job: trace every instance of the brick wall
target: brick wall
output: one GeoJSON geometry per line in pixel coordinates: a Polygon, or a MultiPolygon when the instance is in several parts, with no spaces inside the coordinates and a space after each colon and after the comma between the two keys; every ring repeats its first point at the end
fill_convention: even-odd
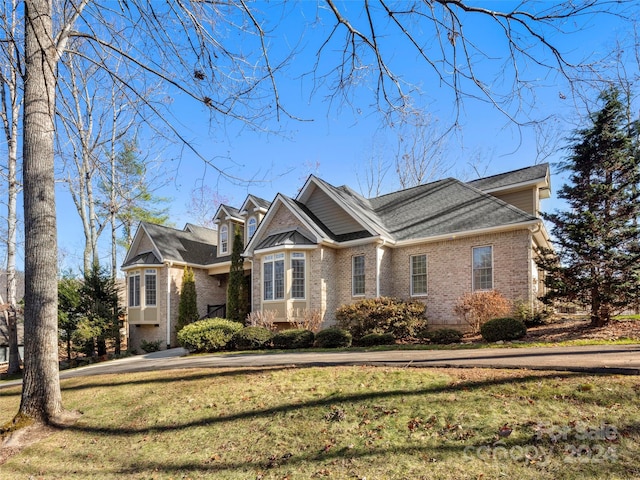
{"type": "Polygon", "coordinates": [[[472,290],[472,247],[492,245],[493,249],[493,270],[494,288],[510,299],[530,299],[532,294],[531,249],[531,233],[527,230],[516,231],[451,240],[397,249],[393,251],[393,295],[402,298],[410,298],[410,255],[427,254],[427,271],[428,293],[426,297],[417,297],[415,299],[426,302],[430,327],[452,326],[465,327],[452,311],[460,296],[472,290]]]}

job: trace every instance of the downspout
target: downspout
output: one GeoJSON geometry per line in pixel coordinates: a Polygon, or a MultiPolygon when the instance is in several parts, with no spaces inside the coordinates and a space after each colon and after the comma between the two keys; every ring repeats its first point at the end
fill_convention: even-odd
{"type": "Polygon", "coordinates": [[[380,298],[381,288],[380,284],[381,270],[382,254],[381,248],[385,246],[386,243],[384,239],[381,239],[376,246],[376,298],[380,298]]]}
{"type": "Polygon", "coordinates": [[[250,312],[253,312],[253,276],[254,272],[253,261],[254,260],[250,259],[249,260],[251,266],[250,275],[250,312]]]}
{"type": "Polygon", "coordinates": [[[167,274],[166,302],[166,343],[168,349],[171,344],[171,284],[170,269],[173,263],[170,261],[165,262],[167,274]]]}

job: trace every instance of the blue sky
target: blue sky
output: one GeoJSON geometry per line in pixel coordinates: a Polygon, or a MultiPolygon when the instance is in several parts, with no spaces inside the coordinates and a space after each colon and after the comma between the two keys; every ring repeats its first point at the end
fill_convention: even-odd
{"type": "MultiPolygon", "coordinates": [[[[229,203],[238,207],[249,192],[271,201],[278,191],[294,197],[308,174],[313,173],[335,185],[346,184],[359,191],[365,163],[373,156],[380,153],[391,161],[397,136],[396,129],[386,126],[374,104],[368,79],[352,91],[352,107],[340,102],[327,103],[323,87],[311,95],[310,77],[299,76],[311,66],[317,48],[326,36],[329,17],[317,11],[315,2],[301,2],[267,16],[275,32],[271,38],[274,63],[289,54],[292,44],[299,50],[290,68],[278,73],[277,78],[282,101],[291,113],[309,121],[298,121],[282,116],[279,122],[273,119],[263,126],[275,133],[266,133],[239,123],[210,118],[207,107],[185,99],[177,92],[167,91],[172,97],[171,112],[182,135],[191,140],[200,152],[234,177],[255,181],[239,184],[219,175],[188,150],[178,145],[154,145],[154,150],[165,159],[163,166],[169,181],[157,194],[172,198],[170,208],[172,221],[178,228],[195,219],[188,207],[192,189],[203,183],[229,199],[229,203]],[[319,17],[323,20],[312,27],[307,26],[303,42],[297,42],[306,19],[319,17]]],[[[476,162],[483,174],[489,175],[530,165],[537,161],[535,129],[527,127],[518,128],[488,103],[467,98],[461,107],[458,129],[447,140],[446,155],[451,167],[447,175],[470,180],[475,174],[469,163],[476,162]]],[[[452,124],[456,114],[452,91],[435,78],[432,71],[416,58],[398,36],[391,35],[383,39],[391,64],[406,81],[421,88],[412,98],[415,104],[443,130],[452,124]]],[[[566,79],[528,64],[520,73],[535,82],[536,88],[524,97],[528,118],[554,117],[545,128],[561,139],[575,129],[585,105],[573,101],[566,79]]],[[[629,40],[629,28],[612,15],[586,16],[567,28],[575,32],[568,36],[552,35],[551,39],[574,61],[606,56],[620,39],[629,40]]],[[[484,21],[465,23],[465,31],[490,56],[477,64],[480,73],[492,79],[491,90],[509,90],[508,76],[494,75],[506,54],[499,32],[484,21]]],[[[66,267],[81,265],[83,239],[78,218],[67,194],[60,188],[58,201],[60,246],[66,267]]],[[[338,61],[337,42],[323,58],[323,67],[338,61]]],[[[390,170],[383,191],[391,191],[399,186],[390,170]]],[[[637,78],[639,66],[630,59],[626,66],[628,74],[637,78]]],[[[555,174],[551,179],[554,193],[565,179],[555,174]]],[[[561,206],[554,198],[544,204],[545,209],[552,210],[561,206]]],[[[549,157],[548,161],[557,162],[565,153],[559,151],[549,157]]],[[[503,2],[479,2],[484,6],[499,8],[503,2]]],[[[358,2],[345,2],[348,9],[357,8],[358,2]]],[[[268,13],[269,3],[255,2],[268,13]]],[[[610,74],[618,67],[612,61],[610,74]]],[[[108,249],[102,257],[108,260],[108,249]]]]}

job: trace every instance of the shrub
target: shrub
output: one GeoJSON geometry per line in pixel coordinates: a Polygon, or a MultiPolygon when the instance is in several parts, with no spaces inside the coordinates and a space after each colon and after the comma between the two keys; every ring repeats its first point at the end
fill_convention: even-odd
{"type": "Polygon", "coordinates": [[[291,329],[279,332],[274,335],[272,340],[274,348],[283,349],[296,349],[309,348],[313,346],[315,335],[310,330],[296,329],[291,329]]]}
{"type": "Polygon", "coordinates": [[[221,350],[225,348],[235,333],[243,328],[240,323],[218,318],[200,320],[185,326],[178,332],[178,343],[184,348],[192,352],[211,352],[221,350]]]}
{"type": "Polygon", "coordinates": [[[366,335],[359,339],[358,345],[363,346],[391,345],[395,344],[395,338],[392,334],[388,333],[371,333],[366,335]]]}
{"type": "Polygon", "coordinates": [[[351,346],[352,340],[352,336],[348,331],[337,328],[328,328],[317,333],[315,337],[315,346],[322,348],[334,348],[347,347],[351,346]]]}
{"type": "Polygon", "coordinates": [[[149,342],[143,339],[140,343],[140,349],[145,352],[147,353],[156,352],[160,350],[160,347],[162,343],[162,340],[153,341],[149,341],[149,342]]]}
{"type": "Polygon", "coordinates": [[[525,336],[527,330],[524,321],[510,317],[505,318],[497,318],[488,321],[482,325],[480,332],[484,340],[490,342],[516,340],[525,336]]]}
{"type": "Polygon", "coordinates": [[[320,310],[310,309],[290,309],[287,316],[287,320],[292,323],[295,329],[302,329],[309,330],[315,333],[319,331],[323,322],[323,318],[320,310]]]}
{"type": "Polygon", "coordinates": [[[273,332],[276,330],[275,321],[278,312],[271,310],[264,310],[251,312],[246,316],[245,322],[247,326],[262,327],[267,329],[273,332]]]}
{"type": "Polygon", "coordinates": [[[230,343],[238,350],[255,350],[268,348],[271,344],[273,334],[268,328],[253,326],[248,326],[240,330],[233,335],[230,343]]]}
{"type": "Polygon", "coordinates": [[[441,328],[428,333],[428,336],[431,342],[437,344],[446,344],[459,343],[462,339],[463,333],[458,330],[447,328],[441,328]]]}
{"type": "Polygon", "coordinates": [[[539,304],[532,308],[530,304],[522,300],[515,300],[512,311],[512,316],[523,321],[527,327],[539,326],[545,324],[550,315],[550,311],[543,306],[539,304]]]}
{"type": "Polygon", "coordinates": [[[420,302],[411,302],[385,297],[380,297],[373,299],[364,299],[352,304],[341,306],[336,312],[337,326],[350,332],[354,340],[358,341],[364,336],[370,333],[390,333],[397,339],[401,339],[414,336],[416,332],[426,326],[426,320],[425,316],[426,306],[420,302]]]}
{"type": "Polygon", "coordinates": [[[479,291],[470,293],[466,293],[459,298],[457,303],[454,307],[454,311],[463,321],[469,325],[474,333],[478,333],[482,325],[490,319],[508,315],[511,311],[511,302],[496,290],[490,291],[479,291]]]}

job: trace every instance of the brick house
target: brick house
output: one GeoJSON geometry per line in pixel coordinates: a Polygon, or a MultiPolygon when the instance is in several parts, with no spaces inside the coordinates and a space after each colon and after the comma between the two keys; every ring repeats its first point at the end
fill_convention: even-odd
{"type": "Polygon", "coordinates": [[[141,224],[123,267],[129,279],[129,319],[132,347],[142,338],[166,338],[168,344],[174,345],[178,295],[183,265],[188,264],[194,268],[201,315],[207,315],[206,305],[224,304],[233,233],[239,227],[244,239],[245,272],[250,278],[252,311],[272,311],[283,327],[295,317],[310,311],[320,313],[326,326],[333,324],[335,308],[365,298],[388,296],[425,301],[430,326],[464,327],[452,311],[457,299],[467,291],[496,289],[509,298],[534,304],[542,286],[534,259],[536,246],[549,246],[549,238],[539,214],[541,200],[550,196],[549,165],[541,164],[465,183],[451,178],[368,199],[345,186],[337,187],[311,175],[295,199],[279,193],[271,203],[250,195],[239,209],[222,204],[214,218],[218,230],[207,230],[188,225],[182,231],[146,224],[141,224]],[[152,279],[156,274],[156,305],[146,309],[143,300],[147,271],[152,279]]]}

